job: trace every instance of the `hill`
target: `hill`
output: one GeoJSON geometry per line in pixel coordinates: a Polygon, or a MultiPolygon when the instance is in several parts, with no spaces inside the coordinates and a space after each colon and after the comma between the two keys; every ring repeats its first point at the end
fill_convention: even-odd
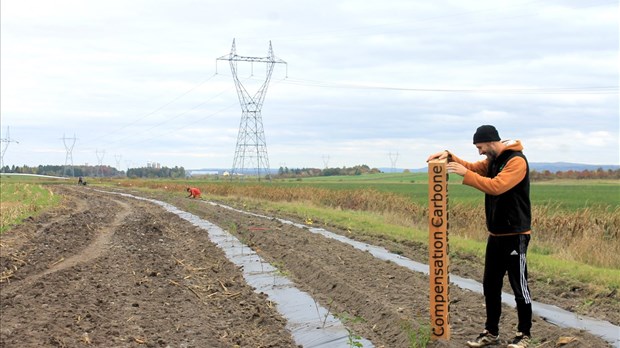
{"type": "Polygon", "coordinates": [[[547,170],[551,172],[566,171],[572,170],[575,171],[581,171],[585,170],[594,171],[599,169],[608,170],[615,170],[620,169],[620,165],[595,165],[574,163],[562,162],[555,162],[551,163],[547,162],[535,162],[530,164],[530,170],[543,171],[547,170]]]}

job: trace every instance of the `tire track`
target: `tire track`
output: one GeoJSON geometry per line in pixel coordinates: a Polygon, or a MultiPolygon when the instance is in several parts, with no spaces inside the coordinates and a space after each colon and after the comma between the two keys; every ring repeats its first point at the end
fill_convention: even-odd
{"type": "MultiPolygon", "coordinates": [[[[114,232],[116,231],[133,211],[132,205],[119,200],[111,199],[111,201],[121,206],[123,210],[114,216],[112,223],[103,227],[98,229],[96,238],[85,248],[79,252],[67,258],[62,258],[46,270],[29,276],[21,280],[6,284],[2,289],[2,293],[10,293],[21,288],[26,284],[31,284],[43,277],[66,269],[71,268],[83,263],[86,263],[99,257],[108,249],[108,245],[114,232]]],[[[81,212],[87,209],[86,204],[80,203],[81,212]]]]}
{"type": "Polygon", "coordinates": [[[130,204],[117,200],[111,200],[123,207],[123,211],[115,216],[113,222],[109,225],[99,230],[99,234],[94,241],[79,253],[72,256],[53,266],[49,269],[40,274],[34,276],[37,278],[75,266],[79,264],[88,262],[102,255],[107,249],[107,245],[115,231],[132,212],[132,208],[130,204]]]}

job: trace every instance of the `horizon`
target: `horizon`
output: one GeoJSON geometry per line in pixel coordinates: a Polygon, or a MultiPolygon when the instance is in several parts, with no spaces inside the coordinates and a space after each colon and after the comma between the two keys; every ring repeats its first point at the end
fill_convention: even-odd
{"type": "MultiPolygon", "coordinates": [[[[595,170],[601,168],[606,170],[611,169],[613,170],[620,169],[620,165],[610,164],[592,164],[565,162],[529,162],[532,171],[543,170],[561,171],[566,170],[595,170]]],[[[367,166],[371,169],[377,169],[384,173],[400,173],[408,170],[415,172],[426,170],[428,167],[405,168],[407,167],[393,167],[371,166],[363,163],[347,167],[345,168],[352,168],[358,166],[367,166]]],[[[209,171],[230,171],[231,167],[215,167],[187,168],[180,166],[163,166],[159,167],[151,166],[145,166],[141,167],[133,167],[128,169],[148,168],[159,169],[164,167],[171,169],[177,167],[182,168],[186,171],[192,172],[209,171]]],[[[278,172],[280,168],[297,169],[320,169],[318,170],[344,168],[342,167],[332,167],[326,168],[303,166],[301,167],[273,167],[269,168],[270,172],[278,172]]],[[[43,165],[27,166],[31,168],[51,166],[56,167],[65,167],[64,165],[56,164],[41,164],[43,165]]],[[[89,167],[93,168],[99,166],[98,164],[86,164],[84,165],[73,165],[73,167],[89,167]]],[[[101,166],[113,168],[119,172],[127,172],[112,165],[103,165],[101,166]]],[[[243,172],[254,172],[257,168],[245,168],[243,172]]],[[[3,174],[16,174],[10,173],[0,172],[3,174]]],[[[15,167],[24,167],[22,165],[15,167]]]]}

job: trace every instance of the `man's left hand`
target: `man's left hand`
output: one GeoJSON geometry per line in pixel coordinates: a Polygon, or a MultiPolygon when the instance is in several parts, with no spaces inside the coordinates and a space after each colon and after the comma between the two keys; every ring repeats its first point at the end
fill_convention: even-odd
{"type": "Polygon", "coordinates": [[[456,162],[450,162],[446,164],[448,173],[454,173],[458,175],[463,176],[466,174],[467,170],[464,166],[456,162]]]}

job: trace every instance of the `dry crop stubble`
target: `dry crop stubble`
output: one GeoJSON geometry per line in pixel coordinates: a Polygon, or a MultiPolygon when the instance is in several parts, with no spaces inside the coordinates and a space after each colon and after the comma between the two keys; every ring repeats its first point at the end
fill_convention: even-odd
{"type": "MultiPolygon", "coordinates": [[[[557,204],[548,203],[533,205],[533,246],[563,259],[580,262],[599,267],[620,268],[620,242],[618,244],[620,220],[620,207],[588,207],[581,209],[568,210],[557,204]]],[[[251,198],[275,202],[307,202],[320,206],[336,209],[383,214],[388,221],[422,230],[426,230],[427,207],[416,203],[408,197],[391,192],[384,192],[373,189],[331,189],[309,186],[294,187],[288,186],[284,187],[267,184],[215,183],[206,182],[197,186],[207,194],[225,197],[251,198]]],[[[450,233],[454,236],[481,241],[486,241],[486,230],[483,204],[450,202],[450,233]]],[[[145,181],[137,184],[151,188],[170,192],[183,190],[187,185],[145,181]]],[[[127,182],[120,182],[124,187],[127,182]]]]}

